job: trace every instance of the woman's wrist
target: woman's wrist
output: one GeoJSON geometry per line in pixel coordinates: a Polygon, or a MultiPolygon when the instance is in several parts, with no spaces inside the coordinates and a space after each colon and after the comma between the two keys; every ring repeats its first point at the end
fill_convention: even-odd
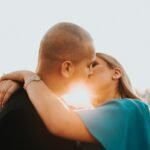
{"type": "Polygon", "coordinates": [[[37,74],[33,73],[29,73],[25,75],[24,78],[24,89],[26,89],[29,84],[34,81],[40,81],[41,79],[37,74]]]}
{"type": "Polygon", "coordinates": [[[23,79],[25,83],[26,81],[27,80],[32,76],[36,74],[35,73],[30,71],[24,71],[23,74],[23,79]]]}

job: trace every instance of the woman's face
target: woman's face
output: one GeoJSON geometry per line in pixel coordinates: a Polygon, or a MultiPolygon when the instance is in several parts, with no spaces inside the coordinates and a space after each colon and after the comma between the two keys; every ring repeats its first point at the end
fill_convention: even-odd
{"type": "Polygon", "coordinates": [[[99,94],[104,92],[105,93],[104,91],[109,90],[109,88],[111,88],[114,83],[113,77],[115,72],[113,68],[112,70],[103,59],[97,57],[96,60],[95,64],[93,64],[93,74],[89,76],[88,81],[88,83],[87,81],[89,87],[91,91],[95,93],[95,92],[97,93],[98,92],[99,94]]]}

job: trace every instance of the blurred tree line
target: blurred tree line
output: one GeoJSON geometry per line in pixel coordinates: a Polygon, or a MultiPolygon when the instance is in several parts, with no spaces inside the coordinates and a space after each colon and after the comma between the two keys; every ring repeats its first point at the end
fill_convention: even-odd
{"type": "Polygon", "coordinates": [[[137,89],[136,91],[139,96],[146,102],[150,105],[150,89],[147,89],[143,92],[139,92],[137,89]]]}

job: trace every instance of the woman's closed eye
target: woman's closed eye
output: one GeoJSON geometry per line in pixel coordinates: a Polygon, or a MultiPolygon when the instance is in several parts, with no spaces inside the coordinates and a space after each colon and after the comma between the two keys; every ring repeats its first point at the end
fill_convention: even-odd
{"type": "Polygon", "coordinates": [[[98,62],[96,61],[95,60],[92,64],[93,69],[96,65],[98,65],[98,62]]]}

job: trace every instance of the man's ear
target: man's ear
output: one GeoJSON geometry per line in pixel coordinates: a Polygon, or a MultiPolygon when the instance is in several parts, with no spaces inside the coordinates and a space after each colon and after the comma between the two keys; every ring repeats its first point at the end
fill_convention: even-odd
{"type": "Polygon", "coordinates": [[[67,78],[71,77],[74,71],[74,66],[71,61],[64,61],[61,65],[61,72],[62,76],[66,77],[67,78]]]}
{"type": "Polygon", "coordinates": [[[115,80],[119,79],[122,75],[122,71],[121,68],[114,68],[114,70],[113,74],[112,79],[115,80]]]}

